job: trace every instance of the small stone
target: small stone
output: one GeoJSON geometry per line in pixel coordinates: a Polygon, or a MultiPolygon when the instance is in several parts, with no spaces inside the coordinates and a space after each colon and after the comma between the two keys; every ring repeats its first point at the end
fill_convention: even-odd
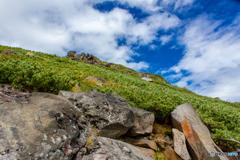
{"type": "Polygon", "coordinates": [[[125,139],[126,142],[134,145],[139,146],[150,148],[156,151],[158,149],[157,145],[154,141],[142,139],[135,139],[127,137],[125,139]]]}
{"type": "Polygon", "coordinates": [[[155,153],[152,149],[149,149],[141,147],[135,146],[137,148],[141,150],[143,154],[148,155],[146,156],[154,157],[155,153]]]}
{"type": "Polygon", "coordinates": [[[79,150],[81,153],[82,154],[86,154],[87,153],[87,149],[84,147],[79,150]]]}
{"type": "Polygon", "coordinates": [[[123,147],[123,149],[125,152],[130,153],[131,151],[130,152],[129,148],[125,147],[123,147]]]}

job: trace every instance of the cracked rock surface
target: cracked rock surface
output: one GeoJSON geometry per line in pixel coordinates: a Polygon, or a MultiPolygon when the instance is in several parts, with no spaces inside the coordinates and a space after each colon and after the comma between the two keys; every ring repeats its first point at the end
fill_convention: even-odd
{"type": "Polygon", "coordinates": [[[96,136],[97,130],[103,136],[114,137],[118,137],[127,133],[127,131],[135,125],[135,116],[132,108],[123,97],[121,97],[116,94],[104,94],[96,91],[86,92],[71,92],[61,91],[60,96],[41,92],[27,93],[18,89],[13,88],[9,85],[1,86],[0,87],[0,160],[87,160],[106,159],[113,160],[117,159],[126,160],[152,160],[152,158],[144,154],[137,148],[130,144],[104,137],[96,136]]]}
{"type": "Polygon", "coordinates": [[[79,148],[73,148],[72,146],[72,151],[66,150],[70,153],[68,155],[64,155],[60,149],[65,146],[66,146],[68,141],[75,138],[79,136],[79,130],[77,124],[76,117],[73,111],[73,105],[66,99],[62,97],[46,93],[35,92],[37,93],[31,93],[31,95],[28,99],[28,103],[27,104],[16,101],[10,102],[5,101],[1,101],[0,106],[1,110],[0,115],[0,160],[14,160],[18,159],[22,160],[35,159],[59,159],[59,157],[65,158],[69,158],[74,155],[74,150],[76,153],[79,148]]]}
{"type": "Polygon", "coordinates": [[[135,125],[135,117],[132,108],[126,101],[124,98],[114,93],[111,94],[101,93],[94,90],[93,91],[85,92],[60,91],[58,94],[65,97],[72,101],[76,109],[76,112],[78,116],[79,121],[79,125],[83,128],[89,127],[93,127],[96,133],[100,134],[100,136],[108,137],[112,138],[116,138],[127,133],[127,131],[135,125]]]}

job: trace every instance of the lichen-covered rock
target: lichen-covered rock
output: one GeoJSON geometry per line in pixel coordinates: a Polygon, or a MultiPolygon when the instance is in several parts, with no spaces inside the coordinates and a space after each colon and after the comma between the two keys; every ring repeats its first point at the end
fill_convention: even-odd
{"type": "Polygon", "coordinates": [[[114,140],[109,138],[103,137],[98,137],[97,140],[100,147],[90,154],[88,155],[80,156],[74,160],[93,160],[98,159],[98,160],[102,159],[117,160],[153,160],[153,158],[144,154],[137,148],[136,147],[124,142],[118,140],[114,140]]]}
{"type": "Polygon", "coordinates": [[[134,127],[129,130],[127,134],[130,136],[133,136],[144,135],[152,132],[153,128],[153,124],[155,120],[155,116],[153,112],[151,112],[144,110],[140,108],[134,107],[132,107],[133,112],[135,116],[135,123],[134,127]]]}
{"type": "Polygon", "coordinates": [[[133,127],[135,123],[135,119],[134,114],[132,110],[132,107],[128,104],[124,98],[114,93],[112,94],[106,94],[95,91],[83,92],[60,91],[58,94],[67,98],[74,103],[76,109],[76,113],[79,117],[79,121],[80,125],[84,128],[90,127],[94,128],[95,132],[105,137],[116,138],[121,136],[125,134],[129,129],[133,127]]]}
{"type": "Polygon", "coordinates": [[[31,93],[31,95],[28,99],[28,104],[17,102],[19,101],[11,102],[6,102],[0,103],[0,159],[13,160],[19,159],[23,160],[38,159],[62,159],[71,158],[64,155],[63,151],[60,149],[70,140],[77,138],[79,134],[79,130],[77,124],[77,119],[75,115],[73,110],[73,106],[66,98],[46,93],[31,93]]]}

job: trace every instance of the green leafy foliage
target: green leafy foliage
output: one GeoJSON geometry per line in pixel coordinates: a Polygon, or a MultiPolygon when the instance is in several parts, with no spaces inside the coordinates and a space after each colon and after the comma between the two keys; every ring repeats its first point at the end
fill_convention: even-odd
{"type": "MultiPolygon", "coordinates": [[[[29,51],[18,48],[0,46],[0,51],[12,49],[16,52],[20,52],[25,55],[20,55],[15,54],[9,55],[0,55],[0,83],[11,83],[16,86],[25,88],[29,88],[35,91],[40,91],[56,93],[60,90],[70,90],[77,83],[83,92],[95,89],[103,93],[115,93],[125,98],[130,105],[154,112],[157,120],[164,120],[169,117],[171,112],[179,105],[185,103],[191,103],[199,115],[204,124],[208,127],[212,134],[214,141],[221,143],[219,139],[224,138],[228,139],[233,138],[240,142],[240,107],[239,103],[233,103],[198,95],[184,88],[170,85],[162,76],[149,73],[146,73],[155,81],[151,83],[143,80],[138,76],[136,71],[131,70],[121,65],[117,65],[119,69],[113,67],[111,68],[83,63],[82,61],[75,61],[49,54],[46,54],[38,52],[33,52],[35,56],[26,55],[29,51]],[[109,80],[101,86],[99,85],[93,85],[82,80],[89,76],[98,76],[109,80]]],[[[236,144],[230,142],[222,144],[234,149],[240,146],[236,144]]]]}

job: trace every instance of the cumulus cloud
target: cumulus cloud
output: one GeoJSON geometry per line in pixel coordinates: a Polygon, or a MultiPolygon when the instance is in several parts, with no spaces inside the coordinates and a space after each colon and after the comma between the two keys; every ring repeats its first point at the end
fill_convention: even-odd
{"type": "MultiPolygon", "coordinates": [[[[0,44],[5,45],[20,47],[37,51],[41,51],[59,55],[60,56],[65,56],[67,50],[76,50],[80,52],[87,52],[95,55],[102,60],[110,62],[122,64],[128,67],[139,70],[149,67],[146,62],[134,62],[133,55],[139,55],[130,46],[134,44],[139,45],[147,45],[156,39],[156,33],[160,30],[166,30],[178,26],[180,22],[179,18],[166,12],[162,13],[155,12],[140,22],[137,22],[130,13],[126,10],[118,8],[114,8],[112,11],[103,13],[98,10],[93,8],[93,4],[104,2],[104,0],[90,1],[85,0],[79,1],[75,0],[61,1],[45,1],[47,0],[38,1],[24,0],[24,3],[21,1],[8,0],[0,4],[0,14],[5,16],[0,17],[1,24],[0,27],[0,44]],[[127,44],[119,47],[117,41],[119,37],[125,37],[127,44]],[[10,7],[12,11],[8,11],[10,7]]],[[[151,8],[156,5],[156,0],[146,1],[148,0],[128,1],[121,0],[121,4],[127,2],[131,5],[141,8],[141,6],[148,6],[149,10],[154,10],[158,8],[151,8]]]]}
{"type": "Polygon", "coordinates": [[[186,87],[195,92],[202,95],[206,95],[212,97],[219,97],[224,100],[236,101],[240,101],[240,75],[237,73],[240,73],[240,36],[239,32],[240,26],[239,19],[240,17],[236,17],[231,26],[226,26],[222,25],[224,21],[216,21],[212,20],[205,16],[201,16],[191,22],[186,28],[185,33],[179,38],[179,42],[183,45],[185,45],[185,54],[181,61],[176,65],[170,68],[167,72],[175,72],[176,74],[169,77],[179,81],[175,84],[181,87],[186,87]],[[188,75],[183,76],[186,71],[188,75]]]}
{"type": "Polygon", "coordinates": [[[173,35],[164,35],[160,37],[160,39],[162,43],[162,45],[164,45],[171,41],[173,35]]]}

